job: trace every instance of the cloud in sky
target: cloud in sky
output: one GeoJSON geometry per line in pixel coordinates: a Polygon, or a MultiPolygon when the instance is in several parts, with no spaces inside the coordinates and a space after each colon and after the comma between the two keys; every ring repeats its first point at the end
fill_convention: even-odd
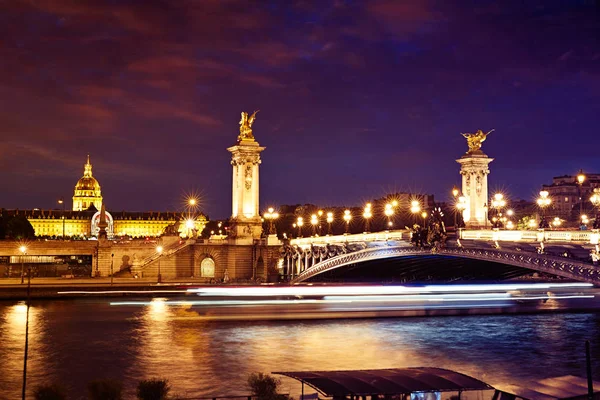
{"type": "Polygon", "coordinates": [[[514,197],[530,195],[522,187],[542,185],[556,175],[580,168],[600,171],[592,151],[584,150],[550,165],[544,182],[510,173],[516,160],[533,165],[543,165],[553,151],[569,152],[564,139],[576,131],[582,141],[591,141],[600,116],[600,61],[598,9],[589,2],[534,1],[505,4],[492,1],[458,3],[413,0],[254,2],[238,0],[125,1],[17,0],[5,3],[0,19],[0,134],[9,147],[0,151],[0,179],[23,188],[1,192],[0,207],[49,207],[55,204],[49,193],[67,197],[80,173],[81,160],[90,152],[96,161],[94,169],[116,209],[161,209],[174,202],[171,197],[200,184],[212,200],[206,207],[211,216],[227,217],[230,192],[229,155],[224,149],[236,140],[240,110],[262,109],[254,130],[265,150],[262,168],[262,195],[275,203],[318,202],[347,205],[380,193],[364,194],[364,187],[418,187],[442,197],[459,179],[455,161],[466,149],[459,132],[496,128],[498,135],[486,142],[485,151],[495,158],[490,178],[518,191],[514,197]],[[136,182],[132,193],[123,175],[136,182]]]}

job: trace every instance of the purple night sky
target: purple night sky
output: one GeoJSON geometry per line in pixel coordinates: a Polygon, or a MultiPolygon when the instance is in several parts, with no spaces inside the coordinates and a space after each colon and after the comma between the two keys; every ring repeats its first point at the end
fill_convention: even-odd
{"type": "Polygon", "coordinates": [[[530,199],[553,176],[583,171],[600,172],[600,3],[591,0],[457,1],[394,0],[370,1],[293,1],[191,0],[164,1],[0,0],[0,182],[0,208],[54,208],[59,197],[70,198],[89,152],[108,210],[180,210],[185,193],[200,192],[203,208],[213,219],[230,216],[231,170],[227,148],[235,143],[241,111],[261,110],[253,127],[256,138],[266,149],[261,158],[261,206],[284,204],[353,205],[395,191],[431,192],[440,200],[448,200],[452,186],[460,181],[458,159],[468,148],[460,132],[495,129],[482,148],[492,158],[489,190],[503,189],[509,197],[530,199]]]}

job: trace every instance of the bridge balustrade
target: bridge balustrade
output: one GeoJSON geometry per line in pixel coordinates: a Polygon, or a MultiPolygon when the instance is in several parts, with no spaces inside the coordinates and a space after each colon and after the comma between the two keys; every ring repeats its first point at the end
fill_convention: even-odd
{"type": "Polygon", "coordinates": [[[462,230],[460,235],[461,239],[468,240],[483,240],[506,241],[526,241],[535,242],[546,241],[569,242],[581,242],[585,243],[598,244],[600,233],[593,231],[577,231],[525,230],[462,230]]]}

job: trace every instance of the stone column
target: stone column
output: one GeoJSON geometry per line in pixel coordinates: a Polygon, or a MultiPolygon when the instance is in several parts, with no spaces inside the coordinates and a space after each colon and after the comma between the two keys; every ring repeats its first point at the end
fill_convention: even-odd
{"type": "Polygon", "coordinates": [[[462,176],[462,194],[466,199],[466,207],[463,212],[463,216],[465,223],[467,229],[480,229],[485,228],[487,215],[486,207],[489,208],[488,199],[488,186],[487,177],[490,171],[487,165],[494,160],[479,150],[468,152],[456,161],[461,165],[460,173],[462,176]]]}
{"type": "Polygon", "coordinates": [[[258,143],[253,139],[240,139],[236,145],[227,149],[232,155],[231,165],[233,169],[232,180],[232,211],[230,233],[230,239],[234,240],[237,244],[252,244],[253,239],[259,239],[262,231],[262,223],[259,208],[259,176],[260,154],[266,147],[260,147],[258,143]]]}

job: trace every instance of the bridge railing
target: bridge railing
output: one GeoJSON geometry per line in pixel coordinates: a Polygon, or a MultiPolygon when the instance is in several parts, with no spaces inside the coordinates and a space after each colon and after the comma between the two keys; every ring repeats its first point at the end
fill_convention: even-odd
{"type": "Polygon", "coordinates": [[[352,234],[308,237],[292,239],[290,242],[291,245],[295,245],[303,247],[306,246],[315,245],[359,242],[370,242],[396,240],[410,240],[410,232],[403,230],[394,230],[392,231],[387,231],[372,233],[352,234]]]}
{"type": "Polygon", "coordinates": [[[555,231],[547,230],[543,231],[537,230],[462,230],[460,235],[461,239],[470,240],[484,240],[507,241],[524,241],[537,242],[546,241],[569,242],[581,242],[595,244],[599,244],[600,233],[596,231],[555,231]]]}

